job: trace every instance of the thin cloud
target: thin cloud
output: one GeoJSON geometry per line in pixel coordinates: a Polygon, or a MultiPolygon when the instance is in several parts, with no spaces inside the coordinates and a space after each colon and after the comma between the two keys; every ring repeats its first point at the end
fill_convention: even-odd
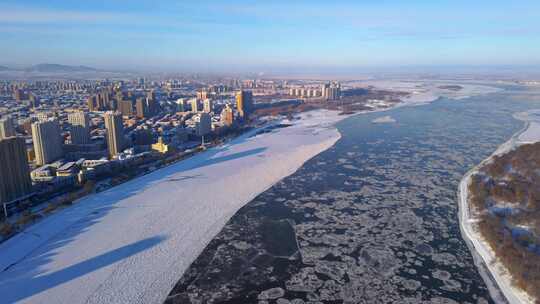
{"type": "Polygon", "coordinates": [[[131,16],[126,14],[99,12],[81,12],[77,11],[55,10],[29,8],[0,7],[0,22],[5,23],[31,24],[42,23],[90,23],[111,22],[115,22],[128,20],[134,16],[131,16]]]}
{"type": "MultiPolygon", "coordinates": [[[[167,17],[134,13],[126,13],[93,11],[87,12],[67,10],[58,10],[35,8],[7,7],[0,5],[0,24],[4,24],[0,28],[0,32],[43,31],[44,27],[53,27],[48,30],[56,32],[67,32],[62,29],[58,29],[57,26],[72,25],[77,25],[82,27],[99,25],[100,26],[123,26],[128,27],[132,30],[160,32],[159,31],[169,32],[174,31],[180,34],[186,34],[186,32],[200,32],[204,30],[213,30],[217,28],[221,30],[235,30],[238,24],[230,24],[205,18],[204,17],[175,15],[174,17],[167,17]]],[[[116,31],[119,29],[111,28],[107,31],[116,31]]],[[[73,28],[67,31],[68,32],[77,30],[73,28]]]]}

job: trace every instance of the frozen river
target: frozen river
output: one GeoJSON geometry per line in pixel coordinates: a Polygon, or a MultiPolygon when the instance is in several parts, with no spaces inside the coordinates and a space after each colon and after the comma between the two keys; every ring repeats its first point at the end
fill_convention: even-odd
{"type": "Polygon", "coordinates": [[[300,170],[260,195],[237,213],[180,280],[168,299],[170,303],[299,303],[453,303],[488,303],[493,301],[460,234],[456,193],[460,180],[466,172],[488,156],[523,126],[523,122],[513,119],[512,113],[540,107],[538,93],[509,87],[508,91],[460,100],[442,99],[431,104],[351,117],[337,124],[342,137],[336,145],[307,162],[300,170]]]}

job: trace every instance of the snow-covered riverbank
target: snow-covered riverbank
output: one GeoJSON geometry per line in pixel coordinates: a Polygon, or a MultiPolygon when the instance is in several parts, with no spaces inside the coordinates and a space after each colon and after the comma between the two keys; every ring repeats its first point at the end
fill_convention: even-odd
{"type": "Polygon", "coordinates": [[[476,227],[476,219],[470,213],[470,208],[468,202],[468,187],[471,176],[475,174],[481,166],[492,160],[495,155],[503,154],[522,144],[531,143],[540,141],[540,109],[515,114],[514,117],[525,122],[525,127],[517,133],[508,141],[502,145],[487,159],[471,170],[465,175],[460,183],[458,191],[459,211],[459,217],[461,232],[474,257],[477,266],[481,274],[486,282],[495,301],[502,303],[507,302],[512,303],[534,303],[534,299],[522,290],[513,286],[511,277],[505,267],[496,260],[495,254],[478,231],[476,227]]]}
{"type": "Polygon", "coordinates": [[[237,210],[278,181],[296,171],[305,161],[332,146],[341,136],[332,124],[343,118],[335,112],[321,110],[302,114],[302,119],[293,122],[293,126],[254,136],[256,131],[243,135],[227,145],[209,150],[190,159],[141,177],[104,192],[87,197],[70,208],[60,211],[0,245],[0,294],[4,303],[22,302],[45,303],[159,303],[163,301],[178,278],[237,210]]]}
{"type": "Polygon", "coordinates": [[[404,92],[409,94],[403,100],[405,105],[420,105],[428,103],[441,97],[458,100],[476,96],[500,92],[502,89],[492,86],[481,84],[474,82],[461,82],[454,80],[410,80],[396,79],[394,80],[368,80],[349,83],[349,85],[356,87],[366,87],[370,86],[378,89],[404,92]]]}

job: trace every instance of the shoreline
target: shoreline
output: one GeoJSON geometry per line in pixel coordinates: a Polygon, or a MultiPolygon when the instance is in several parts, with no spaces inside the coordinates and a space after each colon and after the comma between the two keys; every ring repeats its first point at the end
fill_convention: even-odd
{"type": "Polygon", "coordinates": [[[333,146],[341,136],[334,124],[346,118],[333,111],[321,110],[300,114],[301,119],[292,121],[293,126],[258,135],[259,127],[221,147],[210,149],[194,157],[84,199],[76,205],[54,214],[0,245],[0,289],[8,302],[68,301],[74,303],[133,303],[162,303],[180,276],[238,209],[275,184],[298,170],[306,161],[333,146]],[[108,265],[87,273],[83,271],[73,279],[55,277],[66,269],[80,269],[79,265],[119,250],[132,251],[117,260],[103,261],[108,265]],[[39,277],[57,279],[68,286],[55,285],[42,288],[39,277]],[[69,232],[78,226],[84,226],[71,236],[69,232]],[[94,214],[106,208],[96,220],[94,214]],[[53,244],[67,242],[58,247],[53,244]],[[203,178],[203,182],[194,181],[203,178]]]}
{"type": "MultiPolygon", "coordinates": [[[[478,232],[476,232],[472,224],[475,219],[470,217],[470,207],[468,201],[468,187],[471,176],[477,172],[484,165],[492,160],[495,156],[507,153],[517,147],[524,144],[540,141],[540,137],[534,141],[526,141],[520,140],[520,137],[530,131],[534,120],[528,118],[527,111],[524,113],[515,113],[513,117],[524,122],[526,124],[507,141],[499,146],[490,156],[468,171],[459,183],[457,194],[458,196],[459,218],[460,231],[473,257],[474,262],[478,269],[488,288],[493,299],[497,303],[534,303],[534,300],[528,294],[512,285],[511,278],[505,267],[496,261],[496,257],[478,232]]],[[[528,112],[534,112],[534,110],[528,112]]]]}

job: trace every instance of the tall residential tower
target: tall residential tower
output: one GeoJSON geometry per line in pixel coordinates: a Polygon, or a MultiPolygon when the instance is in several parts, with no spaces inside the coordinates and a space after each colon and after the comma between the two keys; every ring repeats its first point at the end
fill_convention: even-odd
{"type": "Polygon", "coordinates": [[[106,131],[107,135],[107,143],[109,154],[111,158],[117,155],[122,152],[123,148],[123,128],[122,113],[109,111],[104,114],[104,118],[106,131]]]}
{"type": "Polygon", "coordinates": [[[28,162],[26,156],[26,150],[24,138],[14,137],[10,137],[5,139],[0,139],[0,203],[5,203],[13,201],[30,193],[32,189],[32,185],[29,172],[28,162]]]}
{"type": "Polygon", "coordinates": [[[15,130],[12,119],[9,117],[5,117],[7,118],[0,119],[0,139],[11,137],[16,135],[15,130]]]}
{"type": "Polygon", "coordinates": [[[71,126],[71,140],[72,144],[90,144],[90,129],[89,131],[90,125],[89,118],[87,114],[83,112],[76,112],[68,114],[68,121],[71,126]]]}
{"type": "Polygon", "coordinates": [[[240,117],[243,118],[248,118],[251,113],[252,113],[253,109],[253,96],[251,91],[239,91],[236,95],[236,99],[237,109],[240,117]]]}
{"type": "Polygon", "coordinates": [[[41,166],[53,162],[63,157],[63,144],[61,138],[61,131],[57,120],[51,119],[52,120],[37,122],[32,125],[32,135],[36,160],[36,164],[41,166]]]}

